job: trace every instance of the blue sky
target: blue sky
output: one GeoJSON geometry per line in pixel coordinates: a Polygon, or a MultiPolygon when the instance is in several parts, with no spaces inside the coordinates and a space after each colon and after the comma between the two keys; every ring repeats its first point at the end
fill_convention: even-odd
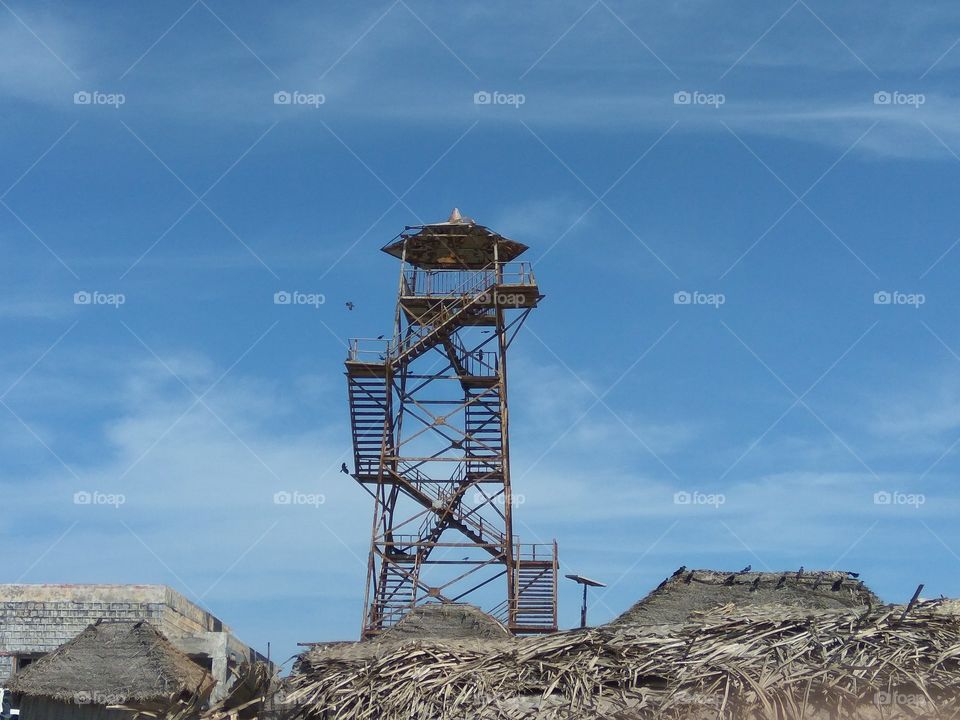
{"type": "MultiPolygon", "coordinates": [[[[527,245],[546,299],[515,344],[511,384],[514,491],[524,496],[516,528],[526,541],[559,539],[563,567],[610,583],[592,596],[591,621],[610,620],[678,567],[853,568],[889,601],[904,601],[922,581],[927,595],[960,595],[960,535],[955,526],[960,412],[960,329],[955,325],[960,257],[958,87],[960,12],[953,3],[826,3],[613,2],[445,3],[60,2],[1,1],[0,6],[0,235],[4,352],[0,358],[0,582],[164,582],[208,606],[251,643],[287,658],[301,641],[357,637],[371,512],[367,496],[336,470],[350,451],[342,362],[345,338],[389,331],[398,267],[378,249],[406,225],[445,219],[452,207],[527,245]],[[276,506],[272,494],[284,490],[325,495],[320,507],[276,506]],[[274,305],[279,290],[324,294],[320,307],[274,305]],[[122,506],[74,504],[77,491],[125,496],[122,506]],[[674,502],[684,492],[723,499],[714,505],[674,502]],[[300,93],[301,103],[275,104],[279,92],[300,93]],[[82,292],[99,293],[91,304],[74,303],[82,292]],[[485,91],[499,102],[474,102],[485,91]]],[[[562,586],[561,624],[578,621],[578,589],[562,586]]]]}

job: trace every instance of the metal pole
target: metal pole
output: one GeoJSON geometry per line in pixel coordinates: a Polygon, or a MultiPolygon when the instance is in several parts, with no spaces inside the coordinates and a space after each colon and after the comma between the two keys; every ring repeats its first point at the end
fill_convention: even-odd
{"type": "Polygon", "coordinates": [[[583,583],[583,595],[581,611],[581,628],[587,628],[587,585],[583,583]]]}

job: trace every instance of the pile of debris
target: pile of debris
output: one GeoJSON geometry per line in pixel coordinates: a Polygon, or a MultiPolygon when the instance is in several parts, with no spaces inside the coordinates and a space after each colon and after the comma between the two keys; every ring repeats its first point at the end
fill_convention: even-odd
{"type": "Polygon", "coordinates": [[[648,718],[907,718],[960,715],[960,617],[955,602],[931,601],[905,606],[886,606],[847,573],[813,575],[787,592],[794,602],[751,603],[754,593],[784,591],[779,574],[734,575],[696,571],[692,578],[676,575],[611,625],[532,638],[414,637],[405,632],[373,642],[318,646],[301,656],[287,685],[284,704],[293,720],[434,720],[539,718],[644,720],[648,718]],[[718,597],[734,598],[738,604],[715,605],[718,597]]]}

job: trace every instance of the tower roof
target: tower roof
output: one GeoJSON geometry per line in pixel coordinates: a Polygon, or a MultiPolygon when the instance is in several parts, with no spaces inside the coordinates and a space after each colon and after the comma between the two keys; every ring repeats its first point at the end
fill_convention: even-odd
{"type": "Polygon", "coordinates": [[[384,247],[383,251],[395,257],[402,259],[415,266],[427,269],[480,269],[494,262],[496,249],[496,258],[501,262],[510,262],[528,249],[526,245],[507,238],[470,219],[462,216],[456,207],[447,221],[425,225],[409,226],[390,243],[384,247]]]}

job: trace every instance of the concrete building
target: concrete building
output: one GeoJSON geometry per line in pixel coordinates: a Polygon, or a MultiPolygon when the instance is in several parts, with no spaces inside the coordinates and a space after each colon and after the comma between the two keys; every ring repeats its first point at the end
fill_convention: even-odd
{"type": "Polygon", "coordinates": [[[223,622],[169,587],[158,585],[0,585],[0,687],[9,676],[74,638],[96,621],[129,621],[146,620],[168,638],[174,646],[210,672],[217,681],[212,700],[220,700],[229,685],[230,667],[249,660],[264,661],[264,657],[240,641],[223,622]]]}

